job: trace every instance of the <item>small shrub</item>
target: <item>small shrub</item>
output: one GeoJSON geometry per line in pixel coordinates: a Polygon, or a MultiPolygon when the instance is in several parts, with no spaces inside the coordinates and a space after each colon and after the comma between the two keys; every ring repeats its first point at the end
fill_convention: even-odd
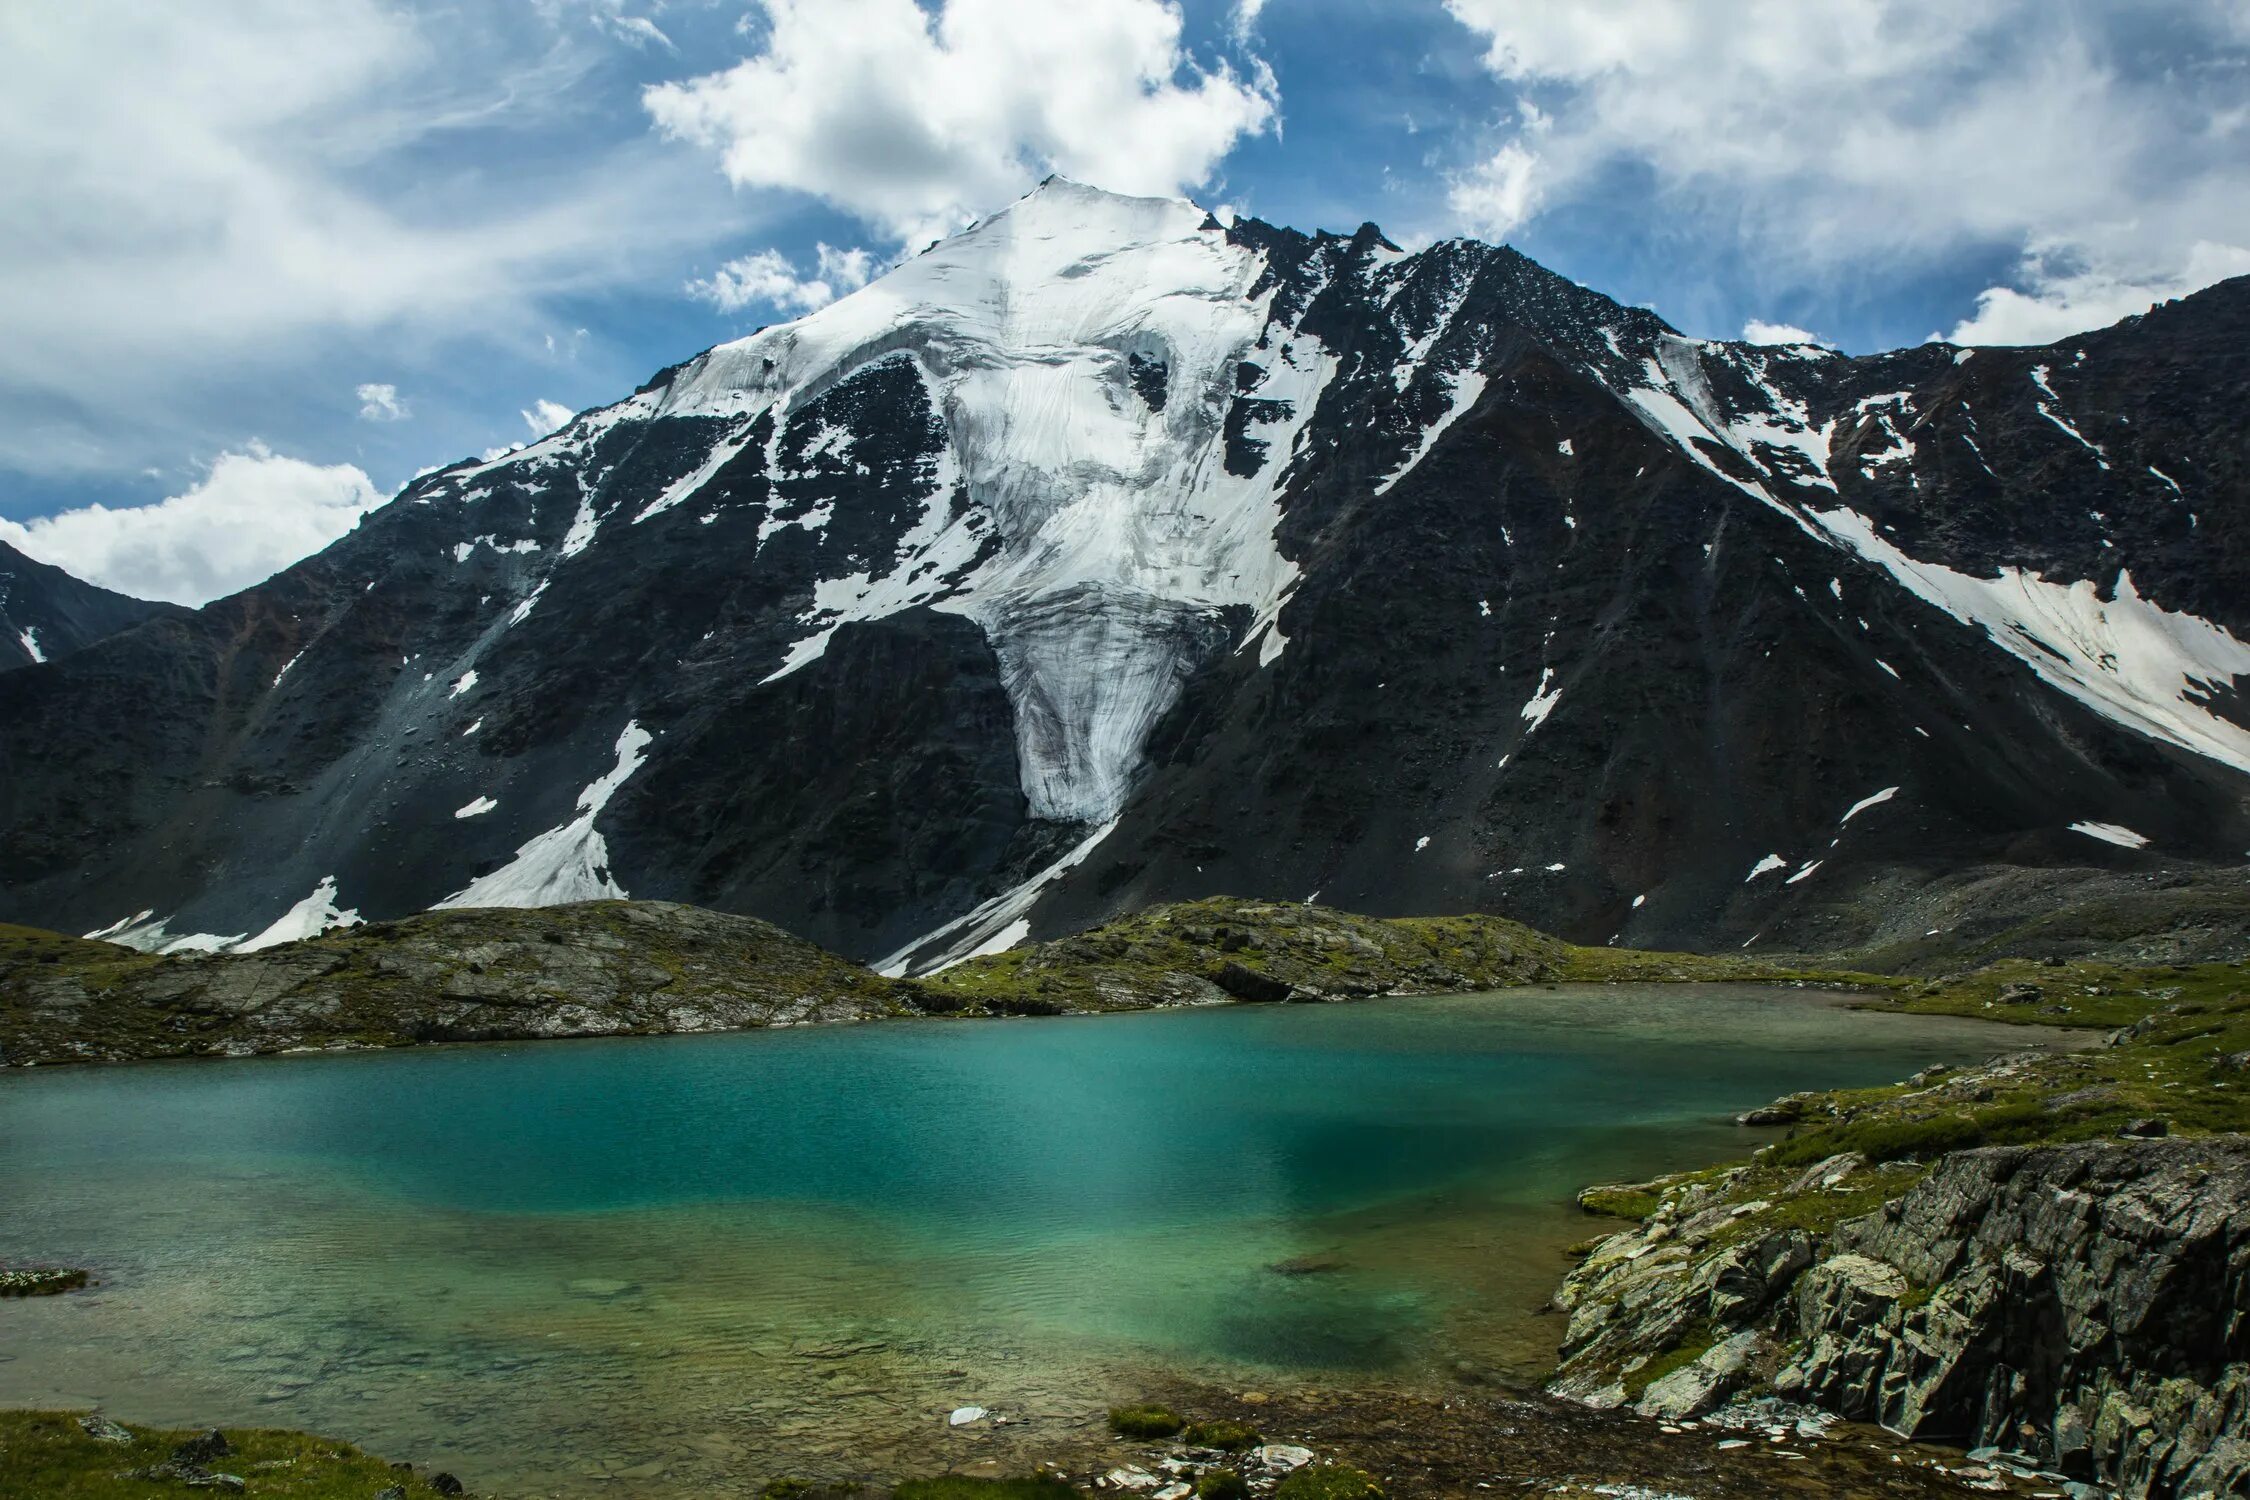
{"type": "Polygon", "coordinates": [[[1332,1463],[1316,1463],[1300,1468],[1282,1480],[1274,1493],[1277,1500],[1384,1500],[1384,1491],[1371,1475],[1355,1467],[1332,1463]]]}
{"type": "Polygon", "coordinates": [[[1245,1423],[1224,1418],[1190,1425],[1185,1431],[1183,1440],[1192,1445],[1230,1452],[1239,1452],[1258,1445],[1262,1439],[1258,1431],[1245,1423]]]}
{"type": "Polygon", "coordinates": [[[1182,1418],[1167,1407],[1144,1404],[1112,1408],[1109,1413],[1110,1427],[1120,1436],[1137,1439],[1153,1439],[1169,1437],[1180,1432],[1185,1424],[1182,1418]]]}
{"type": "Polygon", "coordinates": [[[1237,1470],[1222,1467],[1206,1471],[1196,1480],[1195,1493],[1197,1500],[1248,1500],[1250,1489],[1244,1477],[1237,1470]]]}

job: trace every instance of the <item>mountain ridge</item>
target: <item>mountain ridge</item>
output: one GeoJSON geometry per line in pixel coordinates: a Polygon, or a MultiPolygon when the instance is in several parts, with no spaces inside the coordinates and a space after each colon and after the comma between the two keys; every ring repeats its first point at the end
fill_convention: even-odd
{"type": "Polygon", "coordinates": [[[1451,240],[1408,256],[1374,230],[1319,236],[1056,182],[817,313],[706,352],[518,452],[426,474],[329,550],[234,598],[0,688],[0,839],[25,856],[0,881],[12,916],[206,947],[354,913],[390,917],[496,888],[686,900],[765,917],[846,954],[912,970],[1155,903],[1232,890],[1381,911],[1502,910],[1581,941],[1728,947],[1868,934],[1892,919],[1897,886],[1970,871],[2195,871],[2250,848],[2240,681],[2250,670],[2250,518],[2238,400],[2250,391],[2250,282],[2230,283],[2044,351],[1923,348],[1867,357],[1694,341],[1501,248],[1451,240]],[[34,763],[61,747],[82,763],[68,783],[34,763]]]}
{"type": "Polygon", "coordinates": [[[31,557],[6,542],[0,542],[0,671],[59,659],[152,618],[183,612],[178,605],[140,599],[81,580],[65,570],[31,557]]]}

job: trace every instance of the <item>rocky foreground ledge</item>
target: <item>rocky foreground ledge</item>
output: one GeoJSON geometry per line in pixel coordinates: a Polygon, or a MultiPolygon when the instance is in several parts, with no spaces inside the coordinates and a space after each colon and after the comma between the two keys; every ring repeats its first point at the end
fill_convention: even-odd
{"type": "Polygon", "coordinates": [[[1899,1088],[1791,1097],[1755,1115],[1799,1120],[1793,1135],[1740,1165],[1583,1194],[1586,1206],[1640,1221],[1594,1244],[1555,1300],[1570,1320],[1552,1392],[1677,1423],[1749,1395],[1798,1401],[1913,1437],[1956,1442],[2004,1466],[2049,1475],[2070,1494],[2182,1497],[2250,1494],[2250,1135],[2250,1001],[2235,993],[2164,1004],[2090,1054],[2003,1059],[1972,1071],[1934,1070],[1899,1088]]]}

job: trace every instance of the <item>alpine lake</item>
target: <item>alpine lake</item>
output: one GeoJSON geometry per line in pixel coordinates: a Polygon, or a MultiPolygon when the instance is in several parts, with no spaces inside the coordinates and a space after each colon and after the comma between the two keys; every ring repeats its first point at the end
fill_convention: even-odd
{"type": "Polygon", "coordinates": [[[1854,1011],[1845,996],[1741,985],[1560,987],[1311,1006],[1231,1006],[1082,1018],[888,1023],[705,1036],[495,1045],[13,1072],[0,1078],[0,1244],[13,1260],[88,1266],[93,1291],[0,1305],[0,1405],[96,1405],[129,1422],[303,1427],[458,1473],[475,1488],[509,1494],[703,1496],[781,1474],[834,1478],[930,1472],[979,1454],[1027,1462],[1168,1378],[1241,1390],[1538,1379],[1562,1331],[1545,1307],[1575,1244],[1605,1229],[1572,1202],[1578,1188],[1738,1157],[1767,1137],[1731,1117],[1788,1090],[1870,1084],[2056,1039],[1979,1022],[1854,1011]]]}

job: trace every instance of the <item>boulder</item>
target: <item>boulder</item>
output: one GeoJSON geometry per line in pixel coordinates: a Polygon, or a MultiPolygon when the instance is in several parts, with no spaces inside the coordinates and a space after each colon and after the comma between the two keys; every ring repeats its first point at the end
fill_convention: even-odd
{"type": "Polygon", "coordinates": [[[1293,990],[1288,983],[1248,967],[1240,962],[1230,961],[1219,966],[1211,976],[1211,981],[1233,998],[1248,1002],[1276,1003],[1288,1000],[1293,990]]]}

